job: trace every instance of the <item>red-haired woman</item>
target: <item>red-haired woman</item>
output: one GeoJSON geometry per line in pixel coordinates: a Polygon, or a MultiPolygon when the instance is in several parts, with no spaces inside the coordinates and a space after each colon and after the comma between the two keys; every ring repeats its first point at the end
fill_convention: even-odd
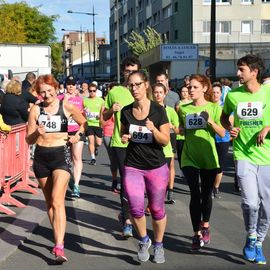
{"type": "Polygon", "coordinates": [[[81,134],[85,131],[86,120],[77,107],[69,103],[65,100],[61,101],[57,98],[58,83],[52,75],[42,75],[37,79],[35,87],[38,94],[42,97],[43,101],[39,104],[32,107],[28,119],[28,129],[26,139],[29,144],[36,144],[33,167],[36,176],[43,191],[46,202],[49,219],[53,229],[55,245],[52,252],[55,256],[56,263],[62,263],[68,260],[64,254],[64,238],[66,226],[65,195],[71,171],[71,158],[69,144],[76,143],[80,140],[81,134]],[[80,127],[75,135],[68,137],[68,120],[70,116],[77,122],[80,127]]]}
{"type": "Polygon", "coordinates": [[[190,211],[194,234],[192,241],[192,250],[199,250],[204,244],[208,244],[210,241],[209,223],[212,207],[212,194],[213,186],[219,165],[218,157],[215,145],[215,133],[222,137],[225,135],[225,130],[220,124],[221,107],[209,101],[211,97],[211,92],[212,88],[209,80],[206,76],[200,75],[192,75],[190,79],[189,92],[192,103],[182,105],[179,111],[180,121],[185,131],[185,139],[181,159],[182,170],[186,178],[191,192],[190,211]],[[199,183],[199,177],[201,180],[201,186],[199,183]]]}

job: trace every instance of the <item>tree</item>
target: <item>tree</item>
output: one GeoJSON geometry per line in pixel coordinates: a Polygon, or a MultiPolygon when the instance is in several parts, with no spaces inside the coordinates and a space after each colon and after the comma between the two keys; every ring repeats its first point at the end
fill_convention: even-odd
{"type": "Polygon", "coordinates": [[[161,44],[162,44],[162,39],[160,34],[153,28],[149,26],[147,26],[147,28],[143,31],[143,35],[135,31],[132,31],[130,35],[128,40],[124,39],[132,53],[133,54],[137,56],[143,54],[161,44]]]}
{"type": "Polygon", "coordinates": [[[31,7],[24,1],[12,4],[7,4],[4,0],[0,0],[0,23],[1,27],[0,38],[0,42],[13,43],[29,43],[44,44],[48,44],[56,40],[55,34],[55,29],[53,25],[54,21],[59,17],[57,15],[47,16],[41,13],[38,9],[40,7],[31,7]]]}
{"type": "Polygon", "coordinates": [[[52,72],[57,79],[58,75],[63,74],[64,72],[63,57],[62,59],[63,52],[63,48],[61,43],[52,43],[51,46],[51,50],[52,68],[52,72]]]}

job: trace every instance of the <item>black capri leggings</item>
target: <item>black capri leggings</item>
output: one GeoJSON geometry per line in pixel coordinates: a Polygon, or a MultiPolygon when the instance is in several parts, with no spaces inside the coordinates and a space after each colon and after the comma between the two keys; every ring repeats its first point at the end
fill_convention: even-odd
{"type": "Polygon", "coordinates": [[[193,229],[194,232],[198,232],[200,229],[200,225],[201,221],[209,222],[212,209],[212,194],[213,186],[217,173],[217,169],[198,169],[194,167],[188,166],[182,168],[183,173],[187,180],[190,190],[191,194],[190,205],[190,212],[193,229]],[[201,180],[201,186],[199,181],[199,177],[201,180]]]}
{"type": "Polygon", "coordinates": [[[218,173],[222,173],[224,171],[225,165],[226,160],[229,147],[230,143],[231,142],[219,142],[221,143],[216,143],[216,148],[219,160],[220,168],[218,169],[218,173]]]}

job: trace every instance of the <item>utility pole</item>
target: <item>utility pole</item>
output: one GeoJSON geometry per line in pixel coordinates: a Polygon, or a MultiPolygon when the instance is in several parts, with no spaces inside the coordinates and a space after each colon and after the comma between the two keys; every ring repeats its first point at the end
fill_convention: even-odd
{"type": "Polygon", "coordinates": [[[117,49],[117,82],[120,83],[120,44],[119,37],[120,39],[119,35],[120,37],[119,28],[119,6],[118,8],[119,1],[117,0],[115,1],[115,5],[116,13],[115,11],[116,21],[116,35],[117,47],[116,45],[117,49]]]}
{"type": "Polygon", "coordinates": [[[216,0],[211,0],[211,15],[210,34],[210,78],[211,82],[217,81],[216,80],[216,0]]]}

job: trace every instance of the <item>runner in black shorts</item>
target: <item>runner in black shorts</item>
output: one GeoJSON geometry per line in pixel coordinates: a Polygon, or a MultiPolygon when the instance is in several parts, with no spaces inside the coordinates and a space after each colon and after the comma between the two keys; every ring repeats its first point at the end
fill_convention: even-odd
{"type": "Polygon", "coordinates": [[[84,132],[86,125],[86,120],[77,107],[71,104],[66,100],[60,101],[57,97],[58,83],[52,75],[43,75],[38,78],[34,88],[44,101],[38,105],[34,105],[31,109],[28,120],[28,126],[26,140],[28,144],[36,144],[33,167],[36,176],[44,194],[47,206],[48,215],[53,231],[55,245],[51,252],[55,255],[55,262],[59,264],[67,261],[64,251],[64,241],[66,226],[65,197],[67,186],[70,178],[71,168],[70,144],[79,142],[81,134],[84,132]],[[68,120],[69,116],[73,118],[75,122],[79,124],[79,129],[74,136],[68,136],[68,120]]]}

